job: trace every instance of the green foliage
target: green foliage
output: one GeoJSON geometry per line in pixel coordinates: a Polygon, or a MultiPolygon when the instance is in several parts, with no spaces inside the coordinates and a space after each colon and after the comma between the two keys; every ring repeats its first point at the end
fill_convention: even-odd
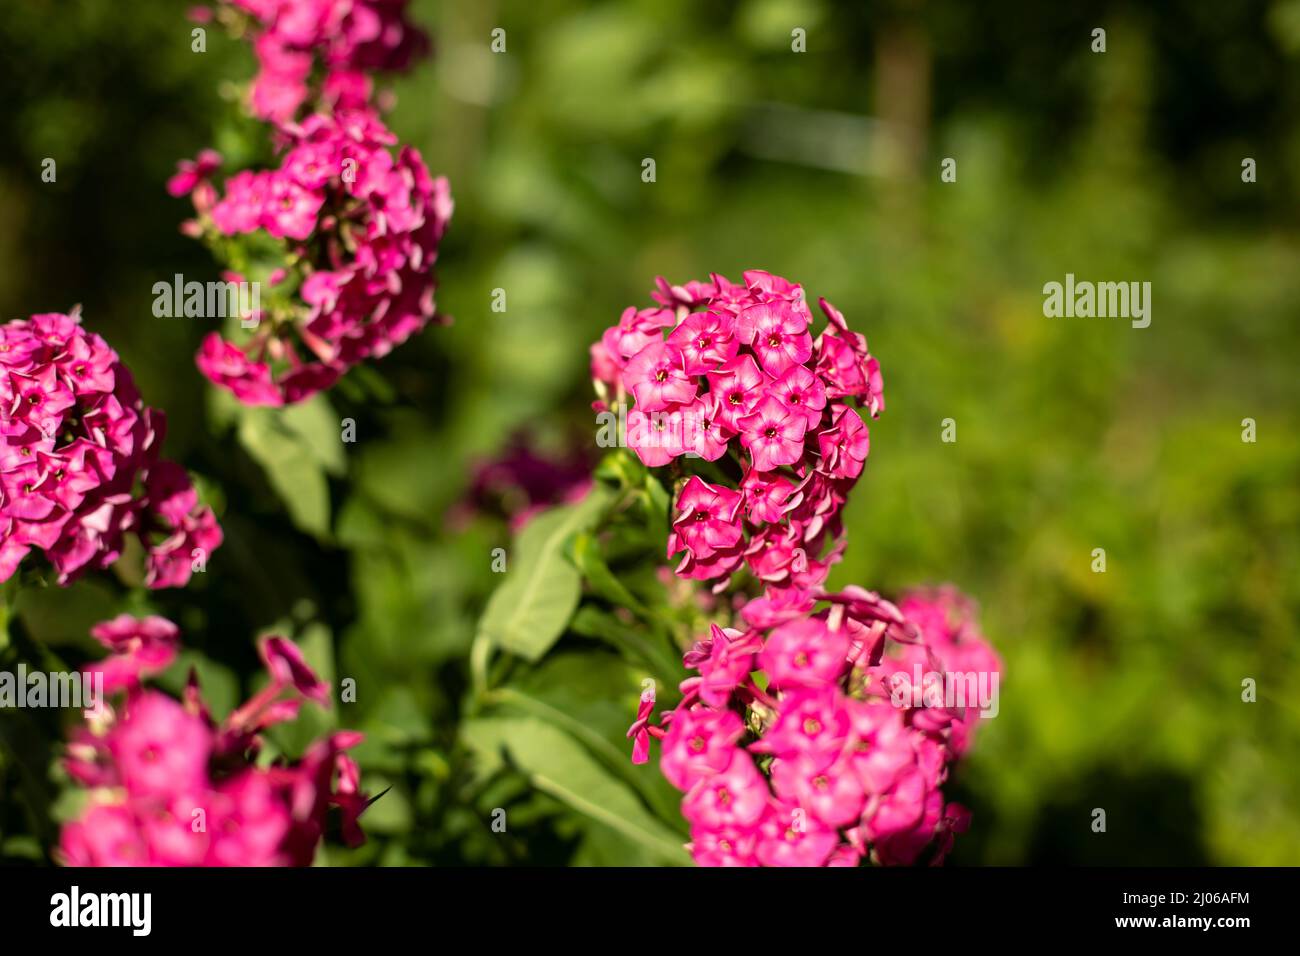
{"type": "Polygon", "coordinates": [[[579,571],[565,558],[564,549],[575,534],[589,527],[600,517],[610,495],[598,487],[579,504],[553,510],[531,522],[518,539],[513,562],[504,582],[491,596],[479,626],[479,636],[501,648],[534,661],[543,656],[560,636],[578,604],[581,586],[579,571]]]}
{"type": "MultiPolygon", "coordinates": [[[[706,631],[709,614],[659,575],[671,494],[624,452],[604,459],[589,502],[534,517],[514,544],[502,517],[464,505],[473,470],[521,430],[550,453],[594,435],[586,347],[662,274],[674,281],[767,267],[834,301],[883,362],[888,410],[872,427],[872,456],[846,519],[853,546],[831,580],[884,590],[949,579],[980,600],[983,626],[1007,663],[999,718],[987,722],[952,794],[974,808],[973,830],[956,841],[956,862],[1296,863],[1300,858],[1300,660],[1300,495],[1297,193],[1300,189],[1298,21],[1292,0],[1213,4],[1110,4],[1106,55],[1088,52],[1092,13],[1072,4],[834,4],[820,0],[633,0],[475,5],[416,0],[412,14],[436,33],[438,59],[397,82],[392,128],[451,180],[458,207],[440,254],[439,307],[457,321],[424,333],[300,409],[243,410],[224,403],[192,367],[205,324],[151,316],[153,282],[217,277],[207,252],[175,231],[189,210],[163,190],[175,160],[216,144],[234,168],[266,157],[234,101],[252,58],[210,30],[208,54],[194,56],[180,8],[68,0],[49,29],[50,3],[10,4],[0,25],[0,209],[0,297],[8,318],[83,304],[87,324],[121,352],[149,403],[168,412],[167,453],[198,475],[227,541],[184,592],[145,594],[127,574],[45,587],[41,568],[6,598],[0,669],[53,656],[70,667],[99,655],[88,626],[122,611],[166,614],[183,628],[188,653],[163,683],[179,689],[191,664],[219,708],[246,696],[261,678],[252,637],[276,626],[305,644],[358,694],[274,741],[289,752],[319,726],[359,728],[364,786],[389,792],[367,813],[368,846],[327,852],[328,864],[662,864],[685,839],[675,795],[652,766],[631,768],[625,731],[647,677],[671,707],[683,647],[706,631]],[[1082,278],[1153,281],[1153,326],[1043,317],[1041,287],[1069,272],[1082,278]],[[1107,807],[1112,832],[1103,840],[1086,827],[1092,807],[1107,807]],[[505,24],[510,53],[487,53],[489,30],[505,24]],[[789,52],[791,26],[808,30],[808,53],[789,52]],[[939,182],[940,160],[958,159],[958,182],[939,182]],[[1258,159],[1259,182],[1240,181],[1242,157],[1258,159]],[[39,181],[44,157],[58,159],[58,182],[39,181]],[[1095,547],[1108,550],[1105,575],[1088,567],[1095,547]],[[642,158],[656,158],[657,182],[640,181],[642,158]],[[341,419],[356,420],[357,442],[340,442],[341,419]],[[492,573],[495,547],[507,548],[507,575],[492,573]],[[1258,421],[1258,441],[1240,441],[1244,417],[1258,421]],[[1242,679],[1258,682],[1258,702],[1241,702],[1242,679]],[[490,311],[494,288],[508,290],[507,312],[490,311]],[[957,443],[939,441],[943,419],[957,422],[957,443]],[[493,809],[507,809],[506,832],[491,829],[493,809]]],[[[56,763],[66,715],[0,712],[0,862],[45,862],[67,808],[56,763]]]]}

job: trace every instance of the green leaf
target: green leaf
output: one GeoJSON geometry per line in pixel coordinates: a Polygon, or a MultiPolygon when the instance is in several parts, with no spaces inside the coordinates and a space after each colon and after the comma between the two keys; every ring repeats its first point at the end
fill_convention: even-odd
{"type": "Polygon", "coordinates": [[[614,830],[650,851],[665,863],[685,864],[689,859],[677,835],[648,811],[631,789],[613,777],[574,739],[560,730],[535,718],[488,718],[468,720],[462,727],[463,740],[480,755],[482,771],[489,774],[502,767],[504,753],[526,774],[535,788],[559,800],[578,812],[614,830]]]}
{"type": "Polygon", "coordinates": [[[479,634],[500,647],[532,661],[540,659],[558,640],[578,605],[581,591],[579,571],[565,557],[565,547],[574,534],[589,528],[597,519],[611,498],[611,492],[597,485],[581,502],[549,511],[533,519],[518,537],[508,559],[506,578],[489,599],[479,625],[479,634]]]}
{"type": "Polygon", "coordinates": [[[648,611],[642,603],[614,574],[601,556],[596,538],[584,531],[575,538],[573,546],[573,558],[577,568],[595,593],[617,605],[621,605],[642,616],[648,615],[648,611]]]}
{"type": "Polygon", "coordinates": [[[279,424],[295,433],[297,439],[329,475],[340,476],[345,472],[345,451],[342,439],[341,420],[322,393],[310,399],[279,409],[279,424]]]}
{"type": "Polygon", "coordinates": [[[666,645],[647,629],[622,622],[613,614],[599,609],[591,605],[585,605],[572,620],[571,628],[575,633],[605,641],[626,655],[631,654],[651,668],[653,676],[665,686],[673,686],[686,676],[678,654],[670,651],[666,645]]]}
{"type": "Polygon", "coordinates": [[[241,444],[262,467],[272,487],[284,503],[295,525],[319,538],[329,535],[330,504],[327,474],[340,475],[344,470],[344,456],[339,423],[327,401],[319,395],[310,400],[284,408],[246,408],[239,411],[238,434],[241,444]]]}
{"type": "Polygon", "coordinates": [[[647,515],[655,531],[655,539],[661,541],[667,538],[671,520],[671,496],[654,474],[648,468],[645,472],[643,489],[645,493],[647,515]]]}
{"type": "MultiPolygon", "coordinates": [[[[543,662],[524,671],[515,683],[497,688],[490,695],[494,716],[525,716],[539,718],[571,735],[582,744],[616,776],[634,789],[663,823],[682,832],[683,842],[688,831],[680,813],[681,796],[654,767],[632,765],[630,759],[632,744],[625,732],[636,711],[646,678],[652,675],[643,666],[625,661],[607,651],[586,647],[581,649],[551,653],[543,662]]],[[[680,696],[675,685],[658,682],[658,708],[671,709],[680,696]]]]}

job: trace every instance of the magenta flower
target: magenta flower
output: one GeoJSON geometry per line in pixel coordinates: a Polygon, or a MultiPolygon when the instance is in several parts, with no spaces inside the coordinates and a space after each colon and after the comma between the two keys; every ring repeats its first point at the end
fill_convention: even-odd
{"type": "Polygon", "coordinates": [[[245,170],[228,179],[225,185],[225,194],[212,208],[211,217],[216,228],[225,235],[234,235],[255,232],[263,221],[272,178],[270,173],[245,170]]]}
{"type": "Polygon", "coordinates": [[[766,782],[747,753],[742,750],[732,750],[731,759],[723,770],[698,780],[683,800],[682,812],[690,823],[710,829],[725,827],[750,827],[756,824],[763,815],[770,793],[766,782]]]}
{"type": "Polygon", "coordinates": [[[778,472],[767,472],[750,469],[741,483],[741,488],[744,495],[746,516],[756,524],[774,524],[779,522],[802,502],[802,492],[798,491],[794,483],[778,472]]]}
{"type": "Polygon", "coordinates": [[[746,635],[734,629],[723,629],[714,624],[711,628],[711,640],[698,642],[684,657],[685,666],[696,668],[700,672],[699,698],[711,707],[724,708],[738,687],[745,683],[754,667],[754,654],[761,644],[755,635],[746,635]]]}
{"type": "Polygon", "coordinates": [[[801,808],[827,826],[839,828],[859,819],[865,800],[865,793],[860,783],[842,759],[826,767],[818,767],[818,760],[802,755],[778,758],[772,764],[772,781],[778,796],[801,808]]]}
{"type": "Polygon", "coordinates": [[[710,485],[694,475],[682,489],[677,502],[677,516],[673,523],[674,533],[669,544],[670,554],[683,549],[688,551],[696,558],[707,559],[716,552],[734,547],[741,539],[743,532],[739,522],[740,493],[722,486],[710,485]]]}
{"type": "Polygon", "coordinates": [[[108,568],[122,554],[128,533],[140,538],[146,550],[146,584],[152,588],[184,585],[191,576],[198,548],[205,557],[221,544],[222,534],[210,510],[201,507],[186,472],[159,457],[165,422],[160,412],[145,405],[117,354],[97,335],[85,333],[78,316],[49,313],[0,325],[0,581],[10,578],[33,548],[44,552],[64,586],[87,570],[108,568]]]}
{"type": "Polygon", "coordinates": [[[831,685],[815,689],[794,689],[783,695],[780,712],[776,723],[752,749],[758,752],[790,757],[803,755],[818,769],[823,769],[835,761],[843,751],[848,739],[850,722],[845,697],[831,685]]]}
{"type": "Polygon", "coordinates": [[[769,302],[750,308],[740,321],[751,324],[754,329],[753,347],[764,370],[770,375],[780,376],[790,368],[807,362],[812,354],[812,340],[807,331],[808,325],[806,309],[801,312],[782,304],[769,302]]]}
{"type": "Polygon", "coordinates": [[[665,464],[685,452],[683,433],[684,419],[680,410],[660,411],[648,413],[634,408],[627,416],[627,444],[648,467],[657,467],[665,464]]]}
{"type": "Polygon", "coordinates": [[[744,729],[739,717],[731,711],[679,707],[674,713],[663,743],[661,769],[667,779],[680,790],[690,790],[699,779],[716,775],[728,767],[736,750],[735,744],[742,734],[744,729]]]}
{"type": "Polygon", "coordinates": [[[638,765],[648,762],[649,756],[649,744],[650,734],[648,729],[649,721],[654,709],[655,697],[653,686],[641,695],[636,719],[629,729],[626,736],[634,739],[634,746],[632,758],[632,763],[638,765]]]}
{"type": "MultiPolygon", "coordinates": [[[[687,795],[682,808],[692,828],[691,853],[699,865],[858,865],[865,861],[888,865],[942,862],[957,835],[970,824],[967,810],[944,802],[940,789],[962,742],[962,724],[906,702],[894,702],[879,687],[879,676],[921,654],[938,666],[918,627],[887,601],[856,587],[834,594],[778,586],[745,616],[766,631],[741,632],[713,626],[709,640],[698,642],[683,661],[701,674],[682,683],[685,700],[670,717],[660,766],[668,780],[687,795]],[[765,676],[763,691],[748,675],[734,676],[710,699],[703,692],[721,648],[748,655],[758,650],[756,664],[765,676]],[[731,753],[746,727],[757,736],[747,750],[771,760],[737,766],[731,753]],[[708,732],[721,720],[729,730],[720,741],[708,732]],[[760,793],[766,806],[756,824],[751,813],[760,793]],[[828,602],[830,610],[817,614],[814,606],[828,602]],[[750,772],[755,770],[765,786],[759,789],[750,772]]],[[[909,596],[905,601],[936,636],[936,646],[979,648],[982,642],[970,628],[966,605],[951,590],[909,596]]]]}
{"type": "Polygon", "coordinates": [[[270,178],[269,191],[258,223],[271,235],[277,238],[307,239],[317,227],[317,215],[324,202],[324,197],[318,192],[305,188],[288,175],[274,175],[270,178]]]}
{"type": "Polygon", "coordinates": [[[771,632],[759,655],[758,665],[768,676],[771,686],[781,689],[800,687],[817,687],[834,683],[847,668],[848,639],[842,631],[827,628],[825,622],[817,618],[804,617],[781,624],[771,632]]]}
{"type": "MultiPolygon", "coordinates": [[[[91,791],[82,816],[64,826],[57,857],[70,866],[309,866],[332,808],[341,810],[344,841],[355,846],[364,839],[356,820],[367,804],[356,766],[344,752],[361,741],[361,735],[343,730],[313,743],[297,764],[282,758],[265,767],[257,759],[262,746],[261,730],[295,716],[306,694],[326,702],[329,689],[310,671],[294,644],[274,636],[260,647],[272,678],[270,684],[219,724],[212,720],[193,675],[181,703],[139,684],[154,666],[140,666],[116,702],[72,734],[65,765],[71,778],[91,791]]],[[[162,618],[135,619],[124,616],[97,626],[93,633],[119,657],[130,654],[159,663],[175,653],[176,627],[162,618]]]]}
{"type": "Polygon", "coordinates": [[[618,325],[607,330],[602,337],[601,342],[610,360],[621,370],[630,358],[650,344],[663,341],[661,329],[672,325],[673,319],[671,311],[664,309],[648,309],[638,310],[634,307],[629,307],[624,312],[618,325]]]}
{"type": "MultiPolygon", "coordinates": [[[[736,450],[730,439],[740,437],[740,447],[750,449],[750,462],[742,488],[744,516],[761,532],[766,525],[796,521],[802,540],[789,546],[781,566],[771,568],[768,579],[819,585],[840,549],[837,515],[853,479],[810,474],[802,464],[820,461],[818,437],[826,428],[827,384],[814,364],[814,345],[807,327],[811,318],[801,286],[766,272],[751,269],[740,286],[716,274],[709,281],[672,285],[660,278],[652,295],[660,308],[628,309],[591,350],[591,372],[600,399],[593,407],[603,412],[631,398],[628,444],[649,467],[661,467],[684,454],[725,465],[736,450]],[[657,411],[682,417],[680,448],[674,419],[654,424],[657,411]],[[649,427],[666,434],[667,440],[650,441],[649,427]],[[777,470],[797,465],[795,476],[777,470]]],[[[680,577],[721,582],[738,567],[730,547],[708,557],[688,554],[676,570],[680,577]]],[[[827,335],[850,334],[836,326],[828,326],[827,335]]],[[[842,337],[839,341],[853,352],[857,345],[842,337]]]]}
{"type": "Polygon", "coordinates": [[[733,432],[739,431],[738,421],[751,412],[759,399],[767,378],[759,369],[751,355],[746,354],[737,356],[708,374],[710,394],[717,396],[719,421],[733,432]]]}
{"type": "Polygon", "coordinates": [[[183,160],[178,163],[178,172],[168,182],[166,187],[169,194],[175,197],[191,194],[199,184],[208,180],[213,172],[219,168],[222,162],[222,156],[214,150],[204,148],[195,160],[183,160]]]}
{"type": "Polygon", "coordinates": [[[740,345],[732,335],[730,322],[722,316],[711,312],[690,313],[669,335],[667,342],[677,348],[683,357],[684,369],[688,375],[699,375],[712,372],[736,356],[740,345]]]}
{"type": "Polygon", "coordinates": [[[262,641],[259,646],[260,655],[275,685],[282,687],[292,687],[305,697],[325,704],[329,698],[329,686],[319,679],[309,666],[297,645],[283,637],[271,636],[262,641]]]}
{"type": "Polygon", "coordinates": [[[814,341],[804,291],[797,283],[753,269],[739,286],[719,275],[677,286],[659,278],[651,295],[660,308],[629,309],[590,352],[597,411],[627,408],[628,443],[649,468],[674,463],[670,478],[679,493],[665,554],[681,556],[675,576],[710,583],[698,603],[720,619],[682,658],[695,673],[681,683],[682,703],[655,728],[644,702],[630,731],[636,763],[648,758],[650,737],[662,737],[661,771],[683,795],[682,811],[691,828],[690,851],[697,864],[715,866],[842,866],[941,863],[969,822],[967,810],[944,801],[941,790],[953,761],[968,747],[977,713],[933,695],[933,673],[921,698],[897,692],[903,675],[960,667],[992,677],[1000,673],[1000,661],[971,625],[969,608],[950,592],[909,594],[904,610],[856,585],[828,593],[824,583],[847,544],[841,514],[870,450],[868,429],[854,405],[877,417],[884,407],[879,364],[833,306],[820,300],[828,324],[814,341]],[[718,478],[740,474],[738,489],[718,478]]]}
{"type": "Polygon", "coordinates": [[[744,619],[751,627],[766,629],[787,621],[795,620],[810,613],[816,604],[816,596],[813,592],[795,587],[768,587],[762,595],[746,602],[741,610],[744,619]]]}
{"type": "Polygon", "coordinates": [[[186,230],[214,242],[219,237],[262,232],[279,241],[283,264],[274,274],[275,283],[296,280],[300,304],[276,304],[257,317],[256,329],[242,345],[224,341],[214,332],[205,341],[196,363],[206,376],[247,404],[281,404],[299,401],[333,385],[349,368],[367,359],[382,357],[436,318],[434,268],[438,247],[453,210],[447,180],[432,178],[417,151],[404,146],[393,156],[394,136],[365,102],[311,115],[278,128],[279,167],[262,171],[243,170],[227,179],[221,196],[209,185],[194,194],[196,218],[186,230]]]}
{"type": "Polygon", "coordinates": [[[858,333],[849,330],[841,313],[825,300],[821,298],[819,305],[828,318],[829,325],[817,343],[816,370],[826,384],[828,398],[856,397],[865,403],[872,417],[876,418],[884,410],[883,385],[878,361],[868,352],[865,338],[858,333]]]}
{"type": "Polygon", "coordinates": [[[124,614],[112,620],[95,625],[91,630],[91,635],[111,652],[111,656],[98,664],[87,668],[87,673],[102,672],[104,692],[112,693],[120,689],[139,685],[142,678],[159,674],[172,664],[176,658],[179,645],[179,631],[169,620],[156,616],[137,618],[124,614]]]}
{"type": "Polygon", "coordinates": [[[832,425],[818,434],[818,446],[821,457],[820,471],[832,478],[856,478],[861,474],[870,446],[868,430],[856,411],[847,406],[837,404],[832,406],[832,425]]]}
{"type": "Polygon", "coordinates": [[[755,848],[755,855],[764,866],[809,867],[822,867],[839,843],[839,833],[799,806],[787,803],[772,803],[759,828],[759,835],[755,848]]]}
{"type": "MultiPolygon", "coordinates": [[[[732,548],[716,550],[711,557],[699,559],[691,551],[687,551],[674,571],[678,576],[689,579],[705,581],[726,580],[744,561],[743,545],[738,544],[732,548]]],[[[674,535],[669,537],[669,557],[681,549],[674,535]]]]}
{"type": "Polygon", "coordinates": [[[118,867],[147,865],[150,861],[150,852],[135,816],[126,806],[93,804],[82,817],[64,827],[60,843],[60,853],[67,865],[78,867],[118,867]]]}
{"type": "Polygon", "coordinates": [[[733,433],[722,424],[716,397],[710,393],[699,397],[682,412],[684,450],[708,461],[716,461],[726,454],[733,433]]]}
{"type": "Polygon", "coordinates": [[[663,341],[656,341],[647,345],[629,359],[623,373],[623,384],[635,397],[639,409],[645,412],[659,411],[692,401],[698,390],[696,383],[685,371],[683,354],[675,347],[663,341]]]}
{"type": "Polygon", "coordinates": [[[815,429],[820,422],[826,403],[826,389],[820,378],[803,364],[789,366],[768,388],[768,394],[776,397],[792,414],[804,416],[807,429],[815,429]]]}
{"type": "Polygon", "coordinates": [[[751,413],[738,421],[741,442],[750,452],[752,465],[755,470],[765,472],[784,465],[791,465],[800,460],[804,449],[803,442],[807,420],[801,415],[791,415],[783,404],[775,397],[768,395],[760,401],[751,413]]]}
{"type": "Polygon", "coordinates": [[[257,20],[252,33],[260,69],[250,91],[250,107],[255,116],[276,123],[290,122],[314,93],[321,102],[340,107],[362,106],[371,95],[368,71],[393,72],[403,70],[429,50],[429,38],[406,19],[407,0],[230,0],[230,4],[245,11],[257,20]],[[311,77],[319,76],[318,85],[312,85],[311,77]]]}
{"type": "Polygon", "coordinates": [[[196,363],[200,371],[213,383],[228,388],[242,403],[250,405],[279,405],[283,403],[283,397],[272,381],[270,366],[264,362],[250,362],[245,352],[233,343],[223,340],[219,334],[214,332],[204,338],[196,363]]]}
{"type": "Polygon", "coordinates": [[[774,524],[767,525],[752,535],[744,556],[746,561],[754,575],[764,582],[789,584],[794,583],[795,575],[806,571],[809,566],[802,528],[799,524],[792,522],[785,526],[774,524]]]}
{"type": "Polygon", "coordinates": [[[125,717],[107,738],[107,747],[119,769],[122,783],[130,795],[146,797],[202,787],[206,779],[208,760],[214,745],[212,732],[199,718],[188,713],[177,702],[157,692],[145,692],[129,702],[125,717]]]}
{"type": "Polygon", "coordinates": [[[729,827],[713,828],[697,826],[691,829],[691,843],[686,846],[698,865],[714,867],[755,867],[760,865],[755,849],[759,836],[758,829],[742,827],[729,827]]]}

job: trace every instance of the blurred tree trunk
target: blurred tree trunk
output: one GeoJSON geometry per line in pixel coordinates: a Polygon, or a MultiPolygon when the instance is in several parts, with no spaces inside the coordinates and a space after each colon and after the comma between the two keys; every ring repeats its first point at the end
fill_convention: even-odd
{"type": "Polygon", "coordinates": [[[922,0],[905,0],[882,25],[875,37],[874,113],[882,123],[883,135],[878,138],[874,167],[882,177],[882,212],[900,238],[915,237],[930,124],[930,92],[932,57],[928,36],[921,21],[922,0]]]}

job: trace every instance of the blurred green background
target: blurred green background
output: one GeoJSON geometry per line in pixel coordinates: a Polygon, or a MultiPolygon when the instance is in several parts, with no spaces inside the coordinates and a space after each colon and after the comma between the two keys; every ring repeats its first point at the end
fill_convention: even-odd
{"type": "MultiPolygon", "coordinates": [[[[976,814],[954,863],[1300,864],[1300,441],[1300,218],[1300,0],[1096,4],[660,0],[414,3],[411,16],[434,33],[437,56],[398,81],[390,126],[451,181],[457,209],[440,258],[440,306],[456,324],[428,331],[321,401],[287,415],[237,416],[204,385],[191,360],[205,323],[151,316],[154,281],[216,277],[205,250],[176,231],[188,208],[162,189],[176,161],[210,144],[241,161],[257,134],[231,101],[255,67],[246,48],[211,31],[206,54],[191,53],[190,24],[175,3],[25,0],[0,17],[0,303],[4,320],[82,304],[87,325],[119,349],[150,403],[169,413],[168,452],[197,474],[227,529],[227,544],[186,591],[148,595],[105,577],[19,597],[22,641],[89,655],[88,625],[123,608],[153,608],[179,621],[210,694],[228,708],[255,678],[254,632],[287,628],[329,676],[357,678],[358,702],[286,729],[286,738],[337,723],[368,732],[360,754],[368,790],[392,789],[367,813],[368,846],[323,854],[333,864],[653,863],[612,828],[583,818],[508,767],[491,767],[459,737],[476,618],[495,583],[489,553],[510,540],[500,509],[465,506],[473,470],[522,434],[544,455],[595,455],[586,346],[629,305],[646,305],[651,284],[767,268],[836,303],[883,363],[888,411],[872,428],[872,457],[849,511],[850,548],[831,581],[885,590],[950,580],[980,601],[983,627],[1006,661],[1000,708],[951,788],[976,814]],[[1042,286],[1070,272],[1080,279],[1152,282],[1152,323],[1043,317],[1042,286]],[[337,421],[355,418],[359,440],[339,451],[337,421]],[[509,833],[492,832],[491,810],[512,805],[509,833]],[[943,158],[957,159],[957,182],[940,182],[943,158]],[[57,183],[40,181],[45,157],[57,160],[57,183]],[[488,49],[495,27],[506,29],[506,53],[488,49]],[[1096,807],[1107,810],[1108,833],[1091,832],[1096,807]],[[1257,161],[1257,182],[1242,182],[1243,158],[1257,161]],[[1107,572],[1093,573],[1093,548],[1106,549],[1107,572]],[[1106,52],[1091,52],[1094,28],[1106,29],[1106,52]],[[642,159],[656,160],[656,182],[642,182],[642,159]],[[1242,702],[1243,679],[1257,682],[1257,702],[1242,702]],[[793,29],[806,30],[806,52],[791,51],[793,29]],[[504,314],[489,308],[496,288],[508,295],[504,314]],[[1257,441],[1242,441],[1244,418],[1256,421],[1257,441]]],[[[39,862],[67,805],[58,769],[39,779],[59,730],[40,714],[24,755],[0,762],[0,861],[39,862]]],[[[587,726],[614,743],[635,714],[636,679],[616,671],[569,674],[587,726]]],[[[562,660],[543,689],[565,687],[562,660]]]]}

